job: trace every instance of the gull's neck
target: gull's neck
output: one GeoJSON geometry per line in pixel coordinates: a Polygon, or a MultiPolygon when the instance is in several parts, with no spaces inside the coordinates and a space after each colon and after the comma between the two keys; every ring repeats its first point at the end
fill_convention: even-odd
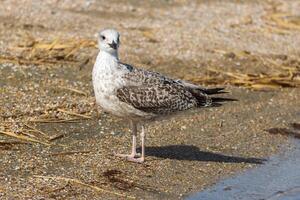
{"type": "Polygon", "coordinates": [[[119,62],[118,53],[118,51],[110,52],[105,51],[101,50],[100,51],[97,57],[97,60],[106,62],[104,61],[112,62],[119,62]]]}

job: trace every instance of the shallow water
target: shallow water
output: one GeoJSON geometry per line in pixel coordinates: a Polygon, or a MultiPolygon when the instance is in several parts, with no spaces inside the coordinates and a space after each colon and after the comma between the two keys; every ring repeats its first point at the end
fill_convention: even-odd
{"type": "Polygon", "coordinates": [[[254,168],[234,177],[223,180],[212,187],[188,197],[185,199],[192,200],[197,200],[201,199],[210,200],[234,200],[236,199],[243,200],[299,200],[300,198],[300,140],[291,140],[291,147],[279,154],[271,157],[264,165],[254,168]]]}

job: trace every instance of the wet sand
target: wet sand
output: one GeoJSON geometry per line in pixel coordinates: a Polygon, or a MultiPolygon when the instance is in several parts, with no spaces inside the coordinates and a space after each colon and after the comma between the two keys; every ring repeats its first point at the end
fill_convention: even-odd
{"type": "MultiPolygon", "coordinates": [[[[57,61],[57,64],[45,63],[40,64],[0,62],[0,95],[1,131],[32,134],[25,136],[47,143],[46,145],[17,139],[0,134],[0,199],[121,199],[134,197],[138,199],[179,199],[191,193],[207,188],[219,180],[263,163],[270,156],[277,152],[282,145],[289,145],[286,136],[269,134],[266,130],[273,128],[287,127],[290,123],[300,122],[300,93],[298,88],[281,88],[265,91],[257,91],[237,86],[225,85],[227,93],[222,96],[237,98],[237,102],[228,102],[220,107],[192,110],[168,120],[152,124],[147,127],[146,162],[140,166],[112,156],[113,152],[125,153],[130,150],[130,136],[128,122],[114,117],[96,108],[91,85],[91,70],[98,50],[93,47],[80,49],[66,62],[58,56],[50,59],[57,61]],[[76,118],[76,121],[42,123],[37,120],[58,120],[76,118]],[[28,125],[45,133],[28,132],[28,125]],[[72,115],[66,112],[81,114],[87,118],[72,115]]],[[[265,15],[276,6],[281,11],[295,13],[300,6],[298,1],[271,1],[265,4],[258,1],[195,1],[191,3],[183,1],[152,1],[146,4],[135,1],[124,2],[119,4],[115,1],[98,1],[89,5],[80,1],[46,1],[35,3],[28,1],[4,1],[0,7],[0,55],[20,56],[29,54],[21,45],[30,38],[40,41],[52,41],[58,38],[77,40],[83,39],[94,40],[94,34],[100,29],[113,26],[121,32],[121,43],[120,58],[125,62],[180,78],[205,77],[209,68],[213,67],[224,70],[234,70],[242,73],[269,72],[268,58],[279,65],[289,63],[299,68],[299,54],[300,36],[298,30],[291,30],[289,34],[267,31],[265,15]],[[246,51],[262,59],[227,56],[240,51],[246,51]]],[[[49,56],[46,52],[42,57],[49,56]]]]}
{"type": "Polygon", "coordinates": [[[192,200],[203,199],[211,200],[216,199],[226,200],[235,199],[284,199],[295,200],[299,199],[300,194],[299,181],[299,149],[300,149],[299,140],[291,140],[292,145],[288,148],[282,148],[282,152],[277,155],[271,157],[266,164],[250,170],[245,173],[239,174],[231,178],[223,180],[212,187],[199,193],[192,195],[186,199],[192,200]]]}

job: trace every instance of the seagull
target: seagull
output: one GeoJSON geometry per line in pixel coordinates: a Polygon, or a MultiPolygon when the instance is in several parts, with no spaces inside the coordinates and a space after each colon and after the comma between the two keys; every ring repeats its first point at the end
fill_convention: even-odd
{"type": "Polygon", "coordinates": [[[103,110],[116,116],[129,120],[131,125],[132,133],[132,149],[130,154],[115,154],[116,156],[121,157],[133,162],[139,163],[143,163],[145,159],[145,131],[144,124],[151,121],[189,109],[195,108],[213,106],[213,99],[208,95],[222,93],[223,88],[206,89],[183,80],[178,80],[170,78],[159,73],[135,67],[120,61],[118,55],[118,51],[120,44],[120,35],[115,29],[104,29],[97,34],[98,44],[100,51],[97,56],[92,73],[92,79],[96,102],[103,110]],[[138,125],[142,126],[140,135],[141,141],[141,154],[137,154],[136,148],[137,144],[137,129],[138,125]]]}

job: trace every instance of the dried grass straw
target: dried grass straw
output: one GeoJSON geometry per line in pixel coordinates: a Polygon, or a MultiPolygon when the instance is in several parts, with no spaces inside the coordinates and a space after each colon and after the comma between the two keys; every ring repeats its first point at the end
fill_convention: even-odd
{"type": "Polygon", "coordinates": [[[31,138],[24,135],[21,135],[20,133],[20,135],[13,132],[0,131],[0,133],[5,135],[8,136],[13,137],[18,139],[23,140],[30,142],[39,143],[44,145],[49,146],[52,144],[44,142],[43,142],[36,139],[31,138]]]}

